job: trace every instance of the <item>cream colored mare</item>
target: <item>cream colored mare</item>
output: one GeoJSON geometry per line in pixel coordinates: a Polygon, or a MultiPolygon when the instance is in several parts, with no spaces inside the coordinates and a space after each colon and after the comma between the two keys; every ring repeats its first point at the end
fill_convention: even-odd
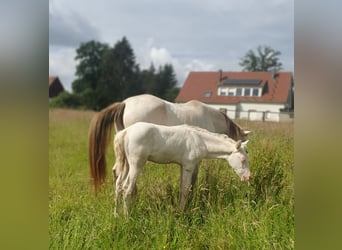
{"type": "Polygon", "coordinates": [[[91,175],[96,192],[105,179],[106,173],[106,149],[111,129],[115,126],[116,130],[119,131],[137,122],[147,122],[162,125],[172,126],[174,125],[187,124],[200,127],[216,133],[221,133],[226,134],[231,138],[235,140],[246,140],[249,132],[244,130],[225,115],[217,109],[212,108],[205,104],[195,100],[182,104],[178,104],[172,103],[151,95],[145,94],[128,98],[121,102],[113,104],[104,109],[95,116],[89,129],[89,156],[91,175]]]}
{"type": "Polygon", "coordinates": [[[223,134],[216,134],[200,128],[187,125],[171,126],[165,126],[142,122],[138,122],[123,130],[117,133],[114,140],[114,148],[116,156],[116,160],[113,171],[115,190],[115,202],[114,215],[117,216],[117,208],[120,196],[123,194],[124,206],[124,214],[128,214],[132,197],[137,194],[136,187],[137,179],[143,167],[147,160],[159,163],[178,163],[181,167],[180,190],[180,207],[183,211],[185,207],[190,188],[194,185],[196,180],[199,166],[202,159],[207,158],[216,158],[225,159],[234,170],[242,181],[248,181],[250,177],[250,172],[245,147],[248,141],[243,142],[234,140],[223,134]]]}

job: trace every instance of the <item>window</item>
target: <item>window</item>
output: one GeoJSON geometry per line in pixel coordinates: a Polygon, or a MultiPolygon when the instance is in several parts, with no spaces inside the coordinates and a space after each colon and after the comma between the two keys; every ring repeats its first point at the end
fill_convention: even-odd
{"type": "Polygon", "coordinates": [[[250,88],[245,88],[245,92],[244,95],[246,96],[250,96],[250,88]]]}
{"type": "Polygon", "coordinates": [[[237,88],[236,91],[236,96],[242,96],[242,88],[237,88]]]}
{"type": "Polygon", "coordinates": [[[252,95],[255,96],[259,96],[259,89],[257,88],[253,88],[253,90],[252,95]]]}
{"type": "Polygon", "coordinates": [[[234,96],[235,94],[235,93],[234,89],[229,89],[228,92],[228,96],[234,96]]]}
{"type": "Polygon", "coordinates": [[[227,96],[227,89],[224,89],[220,88],[219,91],[219,95],[222,96],[227,96]]]}
{"type": "Polygon", "coordinates": [[[212,93],[211,91],[207,91],[206,93],[205,91],[204,97],[211,97],[212,93]]]}

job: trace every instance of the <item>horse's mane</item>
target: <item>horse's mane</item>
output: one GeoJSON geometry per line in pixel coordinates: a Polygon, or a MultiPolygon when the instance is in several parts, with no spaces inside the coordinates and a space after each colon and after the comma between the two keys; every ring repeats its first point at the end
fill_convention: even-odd
{"type": "Polygon", "coordinates": [[[226,121],[227,127],[227,135],[228,133],[231,138],[240,138],[242,135],[242,130],[243,130],[240,126],[235,123],[223,112],[221,112],[224,117],[226,121]]]}
{"type": "Polygon", "coordinates": [[[229,140],[231,143],[235,143],[235,140],[234,140],[227,135],[225,134],[215,133],[207,130],[200,127],[187,124],[183,124],[182,126],[184,126],[201,133],[209,134],[213,136],[218,137],[220,138],[229,140]]]}

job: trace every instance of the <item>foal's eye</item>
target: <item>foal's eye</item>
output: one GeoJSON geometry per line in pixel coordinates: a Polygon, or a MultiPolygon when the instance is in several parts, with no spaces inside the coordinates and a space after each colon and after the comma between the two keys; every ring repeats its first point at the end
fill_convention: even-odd
{"type": "Polygon", "coordinates": [[[248,150],[247,149],[245,150],[246,154],[248,154],[248,150]]]}

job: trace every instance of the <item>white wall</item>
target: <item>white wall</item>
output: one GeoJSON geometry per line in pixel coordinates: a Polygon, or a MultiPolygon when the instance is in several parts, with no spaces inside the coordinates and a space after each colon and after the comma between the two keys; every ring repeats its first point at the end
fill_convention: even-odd
{"type": "Polygon", "coordinates": [[[240,119],[258,120],[273,121],[280,121],[280,109],[284,108],[284,104],[280,104],[254,103],[240,103],[235,105],[230,105],[220,104],[222,105],[214,104],[207,104],[210,106],[217,109],[227,109],[227,114],[230,118],[235,119],[239,118],[240,119]]]}
{"type": "Polygon", "coordinates": [[[236,110],[237,106],[236,105],[232,105],[231,103],[231,105],[223,104],[222,105],[218,104],[207,104],[210,106],[216,109],[226,109],[227,111],[226,115],[227,114],[229,118],[235,119],[236,117],[236,110]]]}

